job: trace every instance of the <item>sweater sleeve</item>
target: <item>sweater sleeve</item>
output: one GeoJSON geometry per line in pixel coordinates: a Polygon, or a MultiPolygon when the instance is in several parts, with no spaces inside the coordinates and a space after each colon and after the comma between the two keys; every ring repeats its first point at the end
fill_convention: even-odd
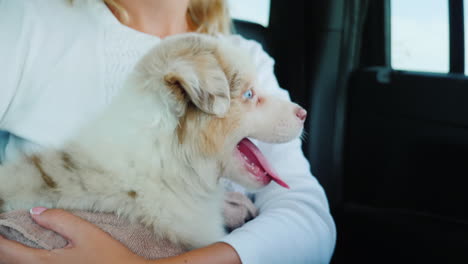
{"type": "Polygon", "coordinates": [[[27,17],[25,1],[20,1],[0,0],[0,81],[0,130],[8,130],[5,126],[5,119],[12,101],[20,84],[25,60],[27,53],[28,38],[25,28],[27,17]]]}
{"type": "MultiPolygon", "coordinates": [[[[235,248],[243,263],[250,264],[271,263],[329,263],[335,246],[336,236],[336,230],[334,222],[329,211],[328,203],[323,189],[311,173],[309,163],[302,153],[300,138],[284,144],[273,144],[259,143],[258,146],[279,174],[290,186],[289,190],[282,188],[273,182],[255,194],[255,203],[260,211],[259,216],[221,239],[235,248]]],[[[235,37],[241,46],[247,47],[257,64],[258,76],[258,84],[275,94],[284,98],[289,98],[287,92],[279,87],[273,72],[273,61],[262,49],[258,43],[235,37]]]]}

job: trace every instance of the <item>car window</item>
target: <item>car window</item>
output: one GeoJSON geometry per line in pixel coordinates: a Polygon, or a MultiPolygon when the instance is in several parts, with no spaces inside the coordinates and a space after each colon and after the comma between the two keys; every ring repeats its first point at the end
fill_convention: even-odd
{"type": "Polygon", "coordinates": [[[448,0],[391,0],[391,60],[392,68],[400,70],[435,72],[445,73],[449,72],[449,21],[448,0]]]}
{"type": "Polygon", "coordinates": [[[228,1],[231,14],[233,18],[248,21],[257,23],[267,27],[268,25],[270,9],[270,0],[230,0],[228,1]]]}
{"type": "Polygon", "coordinates": [[[465,35],[464,33],[465,39],[465,49],[464,47],[465,53],[465,75],[468,75],[468,66],[467,68],[468,62],[468,55],[466,51],[468,50],[468,42],[466,38],[467,34],[468,24],[468,1],[466,0],[464,0],[464,19],[465,35]]]}

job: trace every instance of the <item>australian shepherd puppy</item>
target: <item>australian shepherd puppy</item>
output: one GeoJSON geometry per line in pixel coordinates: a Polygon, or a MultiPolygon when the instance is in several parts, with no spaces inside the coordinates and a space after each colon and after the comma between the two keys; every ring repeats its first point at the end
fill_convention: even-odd
{"type": "Polygon", "coordinates": [[[273,170],[259,150],[247,137],[267,142],[286,142],[301,135],[306,111],[294,103],[264,94],[261,88],[256,86],[254,69],[243,52],[214,37],[192,34],[185,34],[164,39],[142,59],[121,91],[106,109],[60,149],[52,149],[11,162],[0,167],[0,211],[30,208],[36,206],[109,212],[140,222],[153,229],[156,234],[177,244],[190,248],[202,247],[214,242],[225,234],[222,215],[223,195],[220,177],[228,178],[250,189],[260,188],[274,181],[281,186],[288,187],[273,170]]]}

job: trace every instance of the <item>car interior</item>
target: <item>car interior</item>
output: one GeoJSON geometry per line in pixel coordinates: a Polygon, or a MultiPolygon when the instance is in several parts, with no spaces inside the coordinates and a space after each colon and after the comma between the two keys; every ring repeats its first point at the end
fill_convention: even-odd
{"type": "MultiPolygon", "coordinates": [[[[465,72],[464,0],[436,0],[447,6],[447,18],[448,68],[446,72],[421,71],[392,67],[392,54],[392,0],[341,0],[295,1],[271,0],[268,26],[237,19],[233,22],[235,31],[245,37],[259,41],[275,61],[275,72],[281,87],[288,90],[292,99],[308,111],[303,149],[311,164],[312,171],[327,193],[331,211],[337,226],[337,241],[332,263],[462,263],[468,260],[468,197],[464,177],[468,175],[468,79],[465,72]]],[[[6,132],[0,132],[0,161],[4,146],[9,136],[6,132]]],[[[431,25],[421,25],[420,30],[431,32],[431,25]]],[[[421,49],[426,44],[422,40],[421,49]]]]}
{"type": "MultiPolygon", "coordinates": [[[[441,0],[448,10],[447,24],[449,49],[447,71],[443,73],[392,68],[391,15],[392,0],[367,1],[363,0],[291,1],[271,0],[269,27],[243,21],[235,21],[235,28],[239,34],[258,40],[276,61],[275,71],[281,86],[289,91],[292,99],[306,108],[309,112],[303,149],[311,164],[313,174],[325,189],[337,227],[337,243],[332,263],[460,263],[468,260],[468,213],[465,177],[468,173],[468,106],[468,80],[465,74],[464,0],[441,0]]],[[[420,31],[431,31],[430,27],[421,24],[420,31]]]]}

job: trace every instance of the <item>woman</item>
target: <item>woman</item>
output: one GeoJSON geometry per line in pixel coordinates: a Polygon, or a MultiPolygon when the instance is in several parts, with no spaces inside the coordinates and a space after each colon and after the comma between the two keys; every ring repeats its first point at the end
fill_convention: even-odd
{"type": "MultiPolygon", "coordinates": [[[[166,36],[193,31],[215,35],[249,51],[257,66],[259,85],[280,96],[287,97],[287,93],[279,87],[273,73],[273,61],[257,43],[229,34],[230,20],[228,16],[225,2],[221,0],[121,0],[117,1],[87,0],[49,0],[46,7],[41,0],[26,0],[20,1],[0,0],[0,77],[2,81],[0,103],[0,130],[8,130],[12,135],[6,148],[6,162],[24,153],[40,150],[42,146],[56,146],[61,144],[94,114],[103,108],[117,91],[127,75],[142,55],[166,36]]],[[[330,261],[335,242],[335,227],[329,212],[326,198],[321,187],[309,171],[309,166],[301,151],[299,139],[287,144],[274,145],[264,144],[258,145],[292,189],[287,190],[272,184],[255,194],[255,203],[261,211],[259,216],[212,245],[170,258],[151,262],[159,263],[325,263],[330,261]]],[[[71,242],[65,249],[48,251],[27,248],[14,242],[0,238],[0,263],[133,263],[148,262],[137,256],[96,227],[64,211],[38,207],[31,210],[32,216],[37,223],[62,235],[71,242]]]]}

